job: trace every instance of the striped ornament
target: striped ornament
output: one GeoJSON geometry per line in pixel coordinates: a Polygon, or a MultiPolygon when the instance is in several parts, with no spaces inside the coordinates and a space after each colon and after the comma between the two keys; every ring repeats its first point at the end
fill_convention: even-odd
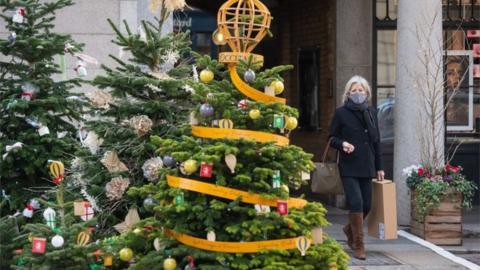
{"type": "Polygon", "coordinates": [[[306,249],[307,251],[310,246],[312,240],[308,239],[307,238],[302,236],[303,237],[299,237],[296,243],[297,247],[297,248],[301,253],[302,256],[305,256],[306,249]]]}
{"type": "Polygon", "coordinates": [[[233,121],[229,119],[222,119],[220,120],[219,121],[219,127],[225,129],[233,129],[233,121]]]}
{"type": "Polygon", "coordinates": [[[64,177],[64,164],[60,161],[52,161],[49,167],[51,175],[54,177],[53,180],[54,183],[58,185],[63,179],[64,177]]]}
{"type": "Polygon", "coordinates": [[[86,246],[90,241],[90,237],[91,239],[90,233],[85,231],[83,231],[79,233],[77,237],[77,244],[81,246],[86,246]]]}

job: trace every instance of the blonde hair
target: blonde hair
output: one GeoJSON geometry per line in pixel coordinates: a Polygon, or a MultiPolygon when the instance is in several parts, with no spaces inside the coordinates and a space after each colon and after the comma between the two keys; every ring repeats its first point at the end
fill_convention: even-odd
{"type": "Polygon", "coordinates": [[[343,102],[346,102],[348,99],[348,95],[353,86],[357,84],[360,84],[364,89],[367,94],[367,99],[369,100],[371,97],[372,96],[370,86],[367,80],[361,76],[357,75],[355,75],[348,81],[345,87],[344,93],[343,96],[343,102]]]}

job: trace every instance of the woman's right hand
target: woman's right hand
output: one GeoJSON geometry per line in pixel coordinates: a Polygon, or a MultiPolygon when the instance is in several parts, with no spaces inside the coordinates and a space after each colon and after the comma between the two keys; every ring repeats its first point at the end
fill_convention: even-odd
{"type": "Polygon", "coordinates": [[[351,144],[345,141],[344,141],[342,145],[343,149],[344,152],[349,154],[353,152],[355,149],[355,147],[351,144]]]}

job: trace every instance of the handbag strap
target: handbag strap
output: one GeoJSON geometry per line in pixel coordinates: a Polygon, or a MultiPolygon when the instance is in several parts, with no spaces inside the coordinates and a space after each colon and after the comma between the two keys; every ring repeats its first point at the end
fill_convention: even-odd
{"type": "MultiPolygon", "coordinates": [[[[330,137],[325,148],[322,161],[324,164],[329,150],[330,148],[330,144],[332,140],[332,137],[330,137]]],[[[336,162],[338,165],[339,161],[339,152],[337,149],[336,154],[336,162]]]]}

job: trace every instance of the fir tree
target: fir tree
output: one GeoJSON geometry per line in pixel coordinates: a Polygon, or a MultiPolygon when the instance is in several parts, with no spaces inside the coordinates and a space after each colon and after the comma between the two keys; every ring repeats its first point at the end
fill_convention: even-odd
{"type": "Polygon", "coordinates": [[[26,201],[33,196],[38,196],[35,192],[38,186],[48,186],[46,170],[48,160],[62,159],[68,164],[79,144],[75,138],[76,130],[74,122],[81,120],[83,104],[80,97],[71,95],[70,90],[81,83],[81,78],[57,79],[62,71],[61,65],[56,63],[56,58],[64,59],[65,54],[77,55],[82,45],[74,42],[70,36],[53,32],[55,12],[73,4],[73,0],[58,0],[54,1],[26,0],[18,1],[0,0],[1,17],[4,21],[9,35],[7,39],[0,39],[0,50],[2,57],[0,64],[0,152],[0,188],[3,194],[10,196],[10,204],[1,205],[2,216],[25,206],[26,201]]]}
{"type": "Polygon", "coordinates": [[[190,58],[190,42],[188,33],[162,33],[162,25],[172,11],[163,6],[160,10],[160,19],[156,19],[156,23],[142,21],[139,33],[133,32],[124,21],[124,32],[108,20],[116,35],[114,42],[128,55],[128,60],[109,55],[117,63],[117,67],[102,66],[106,74],[96,77],[93,82],[99,89],[87,95],[96,109],[92,115],[92,120],[86,123],[83,141],[84,148],[78,152],[74,168],[78,186],[82,194],[88,196],[98,215],[100,229],[106,236],[114,232],[113,225],[122,221],[129,208],[141,203],[124,196],[125,191],[132,186],[141,186],[150,181],[157,181],[156,171],[162,161],[154,158],[155,147],[149,142],[149,135],[156,134],[160,136],[175,136],[178,132],[177,127],[187,119],[189,104],[189,96],[184,79],[191,73],[190,58]]]}

